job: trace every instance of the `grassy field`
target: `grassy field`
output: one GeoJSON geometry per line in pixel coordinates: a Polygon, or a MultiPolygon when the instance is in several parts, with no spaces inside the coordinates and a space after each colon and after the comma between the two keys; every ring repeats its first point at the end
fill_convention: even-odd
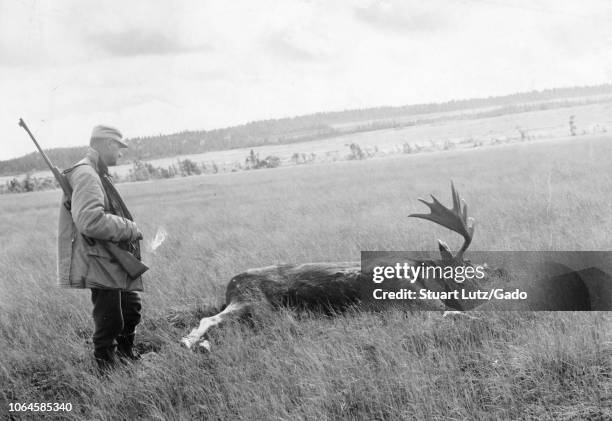
{"type": "Polygon", "coordinates": [[[224,286],[231,276],[248,268],[283,262],[358,260],[360,250],[430,250],[438,237],[448,241],[453,249],[461,243],[457,235],[425,221],[407,219],[407,214],[424,208],[416,199],[433,193],[446,204],[450,202],[449,179],[453,179],[478,223],[472,250],[611,250],[612,246],[612,140],[611,136],[586,137],[329,164],[321,164],[119,185],[123,195],[149,240],[161,226],[169,233],[168,240],[154,252],[146,251],[143,259],[151,266],[143,296],[144,318],[137,335],[141,347],[158,353],[133,366],[119,369],[107,378],[97,378],[91,355],[92,324],[89,291],[55,288],[55,243],[59,195],[57,191],[0,196],[0,236],[5,250],[0,256],[0,417],[8,415],[8,402],[72,402],[73,412],[50,414],[49,418],[112,420],[121,419],[418,419],[610,419],[612,415],[612,315],[607,313],[490,313],[475,319],[444,320],[439,313],[348,313],[333,319],[286,312],[264,315],[253,323],[231,325],[212,334],[213,352],[199,355],[182,349],[177,342],[201,316],[224,302],[224,286]],[[177,314],[184,324],[171,324],[167,318],[177,314]]]}

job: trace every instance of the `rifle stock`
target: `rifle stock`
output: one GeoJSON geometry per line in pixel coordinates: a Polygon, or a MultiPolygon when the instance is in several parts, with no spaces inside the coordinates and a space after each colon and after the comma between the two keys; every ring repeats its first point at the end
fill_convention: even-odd
{"type": "MultiPolygon", "coordinates": [[[[91,245],[96,241],[109,253],[125,271],[131,279],[136,279],[150,268],[144,264],[130,252],[121,248],[113,242],[96,239],[95,240],[82,234],[87,243],[91,245]]],[[[20,118],[19,124],[28,134],[36,146],[63,191],[66,198],[64,205],[69,212],[71,211],[71,206],[72,188],[69,183],[64,174],[62,174],[58,168],[53,165],[36,140],[24,121],[20,118]]]]}
{"type": "Polygon", "coordinates": [[[131,279],[136,279],[148,270],[149,268],[128,251],[122,249],[114,243],[107,241],[103,241],[97,240],[126,272],[131,279]]]}

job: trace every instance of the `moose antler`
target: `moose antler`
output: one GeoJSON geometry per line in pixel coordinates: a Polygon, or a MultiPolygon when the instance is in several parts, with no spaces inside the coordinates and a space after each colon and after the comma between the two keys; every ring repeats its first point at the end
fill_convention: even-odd
{"type": "Polygon", "coordinates": [[[464,253],[471,243],[473,236],[475,221],[473,218],[467,216],[467,204],[460,197],[456,190],[451,180],[451,185],[453,204],[452,210],[445,207],[432,195],[433,202],[429,203],[423,199],[418,199],[423,203],[429,207],[431,212],[428,214],[410,214],[409,217],[415,217],[429,220],[445,227],[462,235],[465,241],[461,248],[454,259],[461,261],[464,253]]]}

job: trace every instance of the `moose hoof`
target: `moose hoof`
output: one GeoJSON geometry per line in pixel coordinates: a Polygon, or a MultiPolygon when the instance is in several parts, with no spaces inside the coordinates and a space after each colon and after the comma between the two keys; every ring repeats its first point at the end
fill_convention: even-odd
{"type": "Polygon", "coordinates": [[[183,337],[180,342],[181,345],[188,349],[191,349],[193,345],[194,341],[188,337],[183,337]]]}
{"type": "Polygon", "coordinates": [[[200,350],[210,352],[211,348],[211,345],[209,341],[208,340],[204,340],[199,343],[200,350]]]}

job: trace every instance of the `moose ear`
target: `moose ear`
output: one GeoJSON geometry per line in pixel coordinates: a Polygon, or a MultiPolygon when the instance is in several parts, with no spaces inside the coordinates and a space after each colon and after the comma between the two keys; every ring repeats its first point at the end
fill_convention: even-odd
{"type": "Polygon", "coordinates": [[[442,260],[446,261],[448,260],[452,260],[454,259],[452,254],[447,244],[442,241],[443,240],[438,240],[439,248],[439,250],[441,254],[442,260]]]}

